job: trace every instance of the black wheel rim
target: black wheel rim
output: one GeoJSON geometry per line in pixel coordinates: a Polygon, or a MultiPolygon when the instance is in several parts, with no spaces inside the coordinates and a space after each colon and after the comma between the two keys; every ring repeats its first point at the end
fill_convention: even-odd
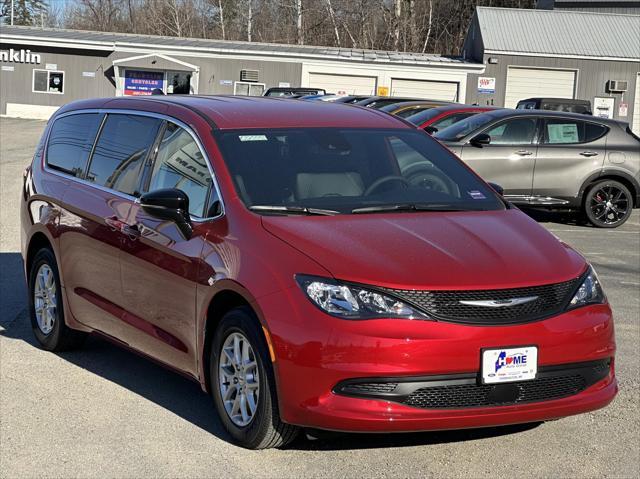
{"type": "Polygon", "coordinates": [[[629,199],[624,191],[612,185],[605,185],[593,192],[590,199],[590,203],[589,207],[594,221],[602,224],[611,225],[618,223],[624,220],[629,210],[629,199]]]}

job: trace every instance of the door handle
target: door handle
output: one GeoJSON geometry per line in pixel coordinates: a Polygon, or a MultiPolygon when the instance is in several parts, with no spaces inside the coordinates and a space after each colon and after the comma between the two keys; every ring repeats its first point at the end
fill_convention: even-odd
{"type": "Polygon", "coordinates": [[[120,230],[122,233],[127,235],[132,240],[134,240],[141,236],[141,234],[140,230],[137,225],[130,225],[122,222],[122,226],[120,230]]]}
{"type": "Polygon", "coordinates": [[[112,231],[121,231],[122,229],[123,223],[122,221],[118,219],[118,217],[114,215],[115,216],[104,218],[105,224],[109,226],[112,231]]]}
{"type": "Polygon", "coordinates": [[[599,155],[597,154],[599,153],[592,151],[585,151],[580,153],[580,155],[587,157],[591,157],[599,155]]]}
{"type": "Polygon", "coordinates": [[[532,152],[527,150],[519,150],[515,152],[517,155],[524,156],[528,156],[532,155],[532,152]]]}

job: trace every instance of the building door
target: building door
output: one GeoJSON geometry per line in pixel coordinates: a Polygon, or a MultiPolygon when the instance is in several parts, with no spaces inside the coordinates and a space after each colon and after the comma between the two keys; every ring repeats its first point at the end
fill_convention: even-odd
{"type": "Polygon", "coordinates": [[[636,78],[635,95],[635,99],[633,109],[633,113],[632,130],[638,135],[640,135],[640,73],[638,73],[636,78]]]}
{"type": "Polygon", "coordinates": [[[377,78],[372,76],[339,75],[335,74],[309,73],[309,87],[326,89],[327,93],[331,93],[345,95],[376,95],[377,78]]]}
{"type": "Polygon", "coordinates": [[[445,82],[425,80],[392,79],[391,86],[391,96],[429,99],[443,101],[458,101],[458,94],[459,86],[458,82],[445,82]]]}
{"type": "Polygon", "coordinates": [[[565,70],[533,68],[509,67],[507,73],[506,88],[504,106],[507,108],[515,108],[519,100],[534,97],[574,98],[575,92],[576,70],[565,70]]]}

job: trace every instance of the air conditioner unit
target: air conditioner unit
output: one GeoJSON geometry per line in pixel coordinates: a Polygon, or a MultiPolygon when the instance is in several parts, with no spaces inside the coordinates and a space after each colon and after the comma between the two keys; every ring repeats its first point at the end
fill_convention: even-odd
{"type": "Polygon", "coordinates": [[[612,93],[615,92],[624,92],[628,90],[628,81],[610,80],[609,79],[607,87],[608,91],[612,93]]]}
{"type": "Polygon", "coordinates": [[[252,82],[257,82],[259,79],[259,71],[257,70],[241,70],[240,75],[240,79],[241,81],[252,82]]]}

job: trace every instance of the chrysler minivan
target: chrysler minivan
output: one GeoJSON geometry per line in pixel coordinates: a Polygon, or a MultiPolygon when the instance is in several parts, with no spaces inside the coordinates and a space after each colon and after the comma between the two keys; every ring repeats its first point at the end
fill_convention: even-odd
{"type": "Polygon", "coordinates": [[[247,448],[280,447],[292,441],[301,428],[359,432],[398,432],[468,428],[543,421],[603,408],[616,396],[613,316],[595,271],[581,255],[514,207],[436,140],[405,122],[377,110],[320,102],[297,102],[265,98],[176,96],[79,101],[60,108],[48,123],[30,166],[25,172],[21,214],[22,245],[33,332],[43,348],[54,352],[79,346],[88,334],[98,335],[155,360],[200,383],[211,396],[220,420],[235,442],[247,448]]]}

